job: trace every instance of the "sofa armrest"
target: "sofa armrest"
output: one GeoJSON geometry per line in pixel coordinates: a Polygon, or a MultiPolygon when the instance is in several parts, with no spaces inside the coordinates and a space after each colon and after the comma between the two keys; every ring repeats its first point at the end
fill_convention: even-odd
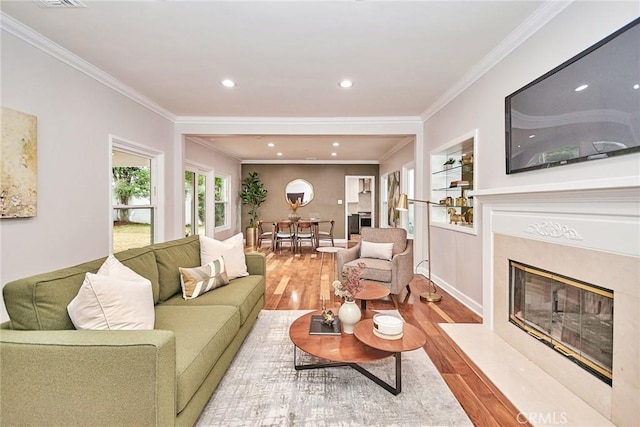
{"type": "Polygon", "coordinates": [[[248,271],[250,275],[261,275],[266,277],[266,258],[264,254],[259,252],[252,252],[248,253],[245,253],[245,258],[248,271]]]}
{"type": "Polygon", "coordinates": [[[405,286],[414,278],[413,265],[413,240],[407,240],[407,245],[404,251],[395,255],[391,260],[392,266],[392,270],[391,293],[396,295],[400,293],[405,286]]]}
{"type": "Polygon", "coordinates": [[[339,250],[336,254],[337,272],[338,277],[335,279],[340,280],[344,279],[343,278],[343,268],[345,264],[355,260],[359,258],[360,252],[361,243],[359,240],[356,245],[352,247],[347,249],[343,249],[339,250]]]}
{"type": "Polygon", "coordinates": [[[176,412],[175,336],[173,332],[160,330],[138,331],[20,331],[0,329],[0,381],[2,388],[0,395],[0,411],[4,425],[174,425],[176,412]]]}

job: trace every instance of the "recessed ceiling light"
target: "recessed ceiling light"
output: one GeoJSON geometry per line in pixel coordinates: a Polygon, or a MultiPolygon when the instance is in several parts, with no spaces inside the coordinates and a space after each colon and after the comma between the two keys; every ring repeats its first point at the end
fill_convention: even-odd
{"type": "Polygon", "coordinates": [[[281,156],[284,154],[281,152],[277,152],[276,156],[277,154],[277,156],[281,156]]]}
{"type": "Polygon", "coordinates": [[[231,88],[236,86],[236,84],[233,80],[229,79],[226,79],[221,81],[221,84],[226,87],[231,88]]]}
{"type": "Polygon", "coordinates": [[[342,88],[349,88],[353,86],[353,82],[349,80],[343,80],[338,83],[338,85],[342,88]]]}
{"type": "Polygon", "coordinates": [[[575,89],[576,92],[579,92],[585,90],[587,87],[588,89],[588,84],[585,84],[581,85],[576,88],[575,89]]]}
{"type": "Polygon", "coordinates": [[[274,143],[270,142],[266,145],[268,145],[268,147],[272,148],[276,145],[274,143]]]}
{"type": "Polygon", "coordinates": [[[531,139],[536,137],[536,135],[534,134],[532,134],[527,138],[531,139]]]}
{"type": "Polygon", "coordinates": [[[331,155],[331,156],[335,156],[333,157],[337,156],[337,153],[336,152],[332,152],[331,155]]]}
{"type": "Polygon", "coordinates": [[[340,145],[340,143],[338,142],[334,142],[333,141],[332,146],[336,147],[340,145]]]}
{"type": "Polygon", "coordinates": [[[633,89],[636,90],[640,89],[640,84],[637,84],[637,83],[633,85],[633,89]]]}

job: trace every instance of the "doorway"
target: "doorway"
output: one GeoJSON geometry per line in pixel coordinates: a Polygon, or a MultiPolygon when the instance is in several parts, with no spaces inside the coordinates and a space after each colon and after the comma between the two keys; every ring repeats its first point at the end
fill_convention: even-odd
{"type": "Polygon", "coordinates": [[[375,176],[351,175],[345,177],[345,236],[347,241],[358,240],[360,235],[361,227],[374,226],[375,222],[376,191],[375,186],[375,176]]]}

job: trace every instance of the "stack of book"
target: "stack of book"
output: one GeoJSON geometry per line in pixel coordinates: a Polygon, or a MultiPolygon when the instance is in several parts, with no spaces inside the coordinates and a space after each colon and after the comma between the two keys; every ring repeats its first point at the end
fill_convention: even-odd
{"type": "Polygon", "coordinates": [[[313,315],[311,318],[309,332],[310,335],[341,335],[341,327],[339,318],[335,318],[332,324],[328,325],[323,322],[323,315],[313,315]]]}

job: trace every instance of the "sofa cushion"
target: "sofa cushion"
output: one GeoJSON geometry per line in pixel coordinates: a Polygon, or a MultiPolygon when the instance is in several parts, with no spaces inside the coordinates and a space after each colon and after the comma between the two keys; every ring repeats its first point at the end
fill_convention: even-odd
{"type": "Polygon", "coordinates": [[[182,295],[185,300],[195,298],[213,289],[229,284],[229,280],[225,270],[224,258],[221,257],[200,267],[190,268],[179,267],[182,291],[182,295]]]}
{"type": "Polygon", "coordinates": [[[151,282],[153,293],[154,303],[158,303],[159,293],[159,283],[158,270],[156,264],[156,259],[152,250],[148,247],[144,247],[142,248],[135,248],[116,253],[114,255],[122,264],[128,267],[138,274],[147,279],[151,282]]]}
{"type": "Polygon", "coordinates": [[[374,258],[388,260],[392,260],[393,243],[377,243],[365,241],[361,241],[361,249],[360,256],[363,258],[374,258]]]}
{"type": "Polygon", "coordinates": [[[202,266],[222,256],[225,260],[226,267],[228,278],[232,279],[249,275],[247,268],[245,257],[242,232],[235,235],[223,241],[221,241],[205,236],[200,235],[200,255],[202,266]]]}
{"type": "Polygon", "coordinates": [[[399,228],[375,228],[363,227],[361,231],[361,240],[364,241],[378,243],[393,243],[393,254],[394,256],[405,251],[407,244],[407,234],[405,229],[399,228]]]}
{"type": "Polygon", "coordinates": [[[158,244],[151,245],[150,248],[155,254],[159,278],[159,297],[158,302],[162,302],[181,292],[179,267],[192,268],[202,265],[200,261],[200,249],[199,236],[195,235],[189,237],[158,244]]]}
{"type": "Polygon", "coordinates": [[[365,263],[367,267],[360,277],[364,280],[371,280],[379,282],[392,282],[392,269],[390,261],[370,258],[360,258],[356,260],[349,262],[344,265],[343,269],[350,268],[356,268],[360,262],[365,263]]]}
{"type": "Polygon", "coordinates": [[[264,276],[258,275],[253,275],[231,280],[229,285],[218,288],[206,293],[195,299],[185,300],[179,295],[177,295],[163,303],[163,305],[176,305],[183,306],[206,305],[225,305],[237,307],[239,309],[241,317],[241,324],[244,324],[252,310],[265,293],[265,280],[264,276]]]}
{"type": "MultiPolygon", "coordinates": [[[[107,258],[106,257],[74,266],[17,280],[6,284],[3,289],[3,294],[6,308],[9,315],[12,329],[23,330],[62,330],[75,329],[67,311],[67,306],[78,293],[87,272],[96,273],[107,258]]],[[[150,280],[153,286],[158,283],[158,278],[154,254],[147,248],[138,248],[116,253],[115,257],[138,274],[150,280]]]]}
{"type": "Polygon", "coordinates": [[[71,301],[67,308],[70,317],[76,329],[89,330],[152,330],[154,326],[154,311],[153,296],[150,281],[146,279],[136,280],[129,280],[113,276],[99,274],[87,273],[77,296],[71,301]]]}
{"type": "Polygon", "coordinates": [[[237,308],[229,306],[169,306],[165,304],[155,306],[156,321],[155,329],[174,331],[176,339],[176,355],[177,413],[181,412],[207,377],[217,361],[237,334],[240,328],[240,315],[237,308]]]}

